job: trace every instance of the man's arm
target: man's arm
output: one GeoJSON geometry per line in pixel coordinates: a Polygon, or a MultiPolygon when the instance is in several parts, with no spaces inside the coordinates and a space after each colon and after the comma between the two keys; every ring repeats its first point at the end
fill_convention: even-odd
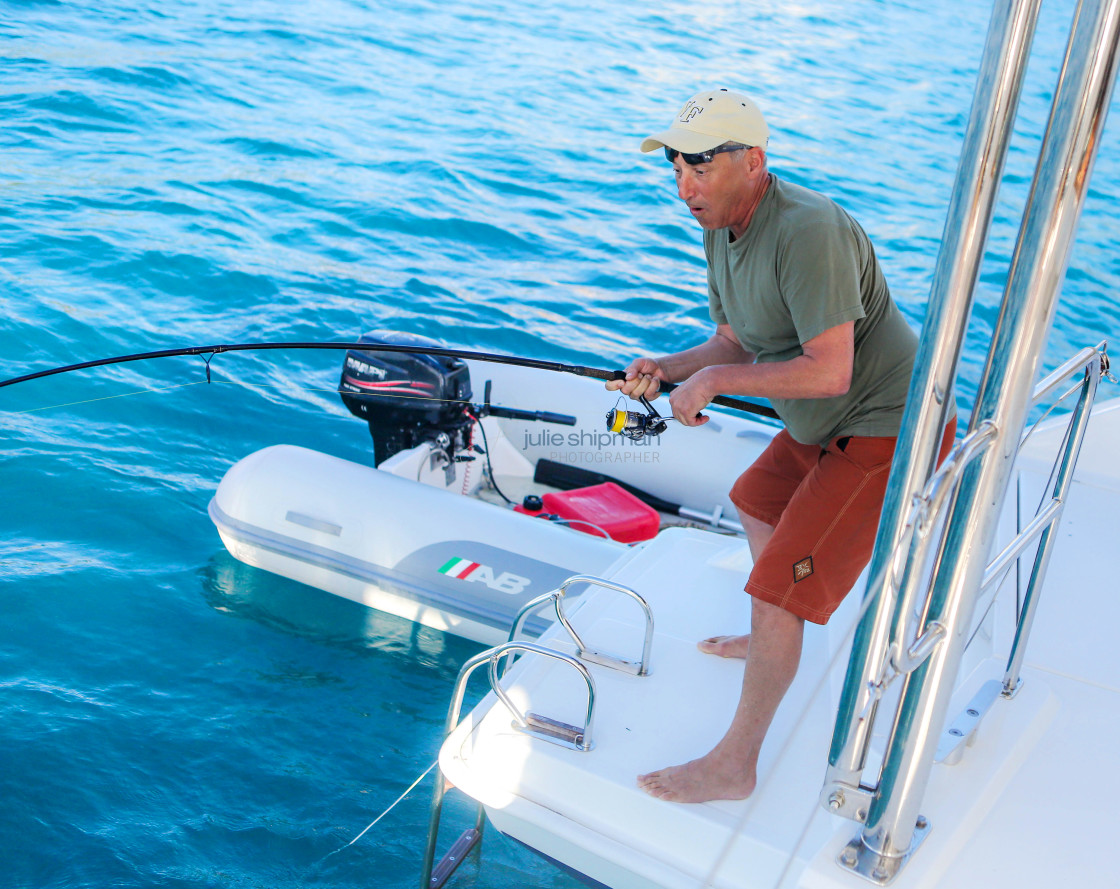
{"type": "Polygon", "coordinates": [[[716,365],[736,365],[753,363],[755,355],[743,349],[729,325],[718,325],[714,334],[704,343],[690,349],[655,359],[646,357],[637,359],[627,368],[625,381],[609,381],[605,387],[610,390],[618,390],[635,400],[643,396],[651,399],[656,397],[660,382],[676,382],[687,380],[700,370],[716,365]]]}
{"type": "MultiPolygon", "coordinates": [[[[718,394],[787,399],[835,397],[846,393],[851,385],[854,357],[854,320],[831,328],[802,344],[803,354],[789,361],[745,364],[740,362],[714,363],[697,369],[669,396],[674,416],[685,425],[701,425],[709,418],[696,415],[718,394]]],[[[705,344],[681,355],[709,348],[712,343],[711,339],[705,344]]]]}

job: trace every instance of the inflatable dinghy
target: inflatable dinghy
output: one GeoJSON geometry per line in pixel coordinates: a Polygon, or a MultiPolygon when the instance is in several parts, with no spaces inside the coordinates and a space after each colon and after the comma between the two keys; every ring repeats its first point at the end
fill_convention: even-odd
{"type": "MultiPolygon", "coordinates": [[[[742,532],[726,490],[771,438],[777,427],[739,415],[715,414],[708,424],[686,430],[671,422],[662,434],[628,438],[607,431],[604,414],[622,403],[599,382],[528,369],[375,350],[379,342],[435,343],[406,335],[377,332],[362,338],[372,349],[347,353],[339,389],[349,410],[369,423],[375,465],[365,465],[283,443],[252,453],[227,470],[208,510],[228,551],[240,561],[422,624],[487,644],[503,641],[522,606],[578,574],[604,575],[615,561],[668,525],[686,524],[733,534],[742,532]],[[485,401],[472,404],[471,378],[484,381],[485,401]]],[[[540,633],[548,615],[530,619],[525,630],[540,633]]]]}

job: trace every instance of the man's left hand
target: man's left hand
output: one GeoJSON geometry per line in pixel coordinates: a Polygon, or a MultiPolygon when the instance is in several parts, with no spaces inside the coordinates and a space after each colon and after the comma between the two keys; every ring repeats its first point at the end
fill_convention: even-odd
{"type": "Polygon", "coordinates": [[[691,426],[698,426],[708,422],[710,418],[700,413],[711,401],[715,393],[709,393],[704,386],[704,371],[699,371],[672,391],[669,397],[673,415],[682,425],[691,426]]]}

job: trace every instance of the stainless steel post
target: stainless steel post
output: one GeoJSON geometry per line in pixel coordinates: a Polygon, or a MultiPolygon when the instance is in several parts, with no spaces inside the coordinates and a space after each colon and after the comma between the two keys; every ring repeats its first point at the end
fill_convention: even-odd
{"type": "Polygon", "coordinates": [[[1031,394],[1088,185],[1089,177],[1114,86],[1120,28],[1120,0],[1083,0],[1077,11],[993,340],[972,423],[994,422],[999,431],[996,443],[966,473],[948,519],[949,531],[935,578],[927,615],[950,629],[947,637],[930,659],[907,678],[878,789],[873,796],[861,840],[886,882],[909,851],[968,631],[976,598],[1030,400],[1031,394]]]}
{"type": "MultiPolygon", "coordinates": [[[[887,570],[896,541],[900,538],[910,504],[930,476],[946,418],[976,282],[1017,107],[1041,0],[997,0],[994,7],[928,305],[922,342],[918,355],[869,575],[883,581],[866,589],[865,598],[874,599],[857,629],[831,747],[823,797],[830,799],[830,785],[851,788],[858,786],[874,716],[874,706],[869,689],[878,679],[886,656],[898,582],[887,570]]],[[[845,799],[842,792],[831,799],[845,799]]],[[[833,811],[846,807],[831,805],[833,811]]]]}

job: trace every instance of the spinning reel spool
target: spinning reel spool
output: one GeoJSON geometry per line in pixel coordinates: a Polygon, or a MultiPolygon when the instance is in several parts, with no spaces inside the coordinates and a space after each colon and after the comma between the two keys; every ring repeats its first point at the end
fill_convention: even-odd
{"type": "Polygon", "coordinates": [[[656,410],[644,395],[638,399],[645,408],[647,412],[621,410],[617,407],[606,414],[606,423],[608,431],[618,434],[635,441],[641,440],[647,435],[660,435],[667,429],[667,421],[656,410]]]}

